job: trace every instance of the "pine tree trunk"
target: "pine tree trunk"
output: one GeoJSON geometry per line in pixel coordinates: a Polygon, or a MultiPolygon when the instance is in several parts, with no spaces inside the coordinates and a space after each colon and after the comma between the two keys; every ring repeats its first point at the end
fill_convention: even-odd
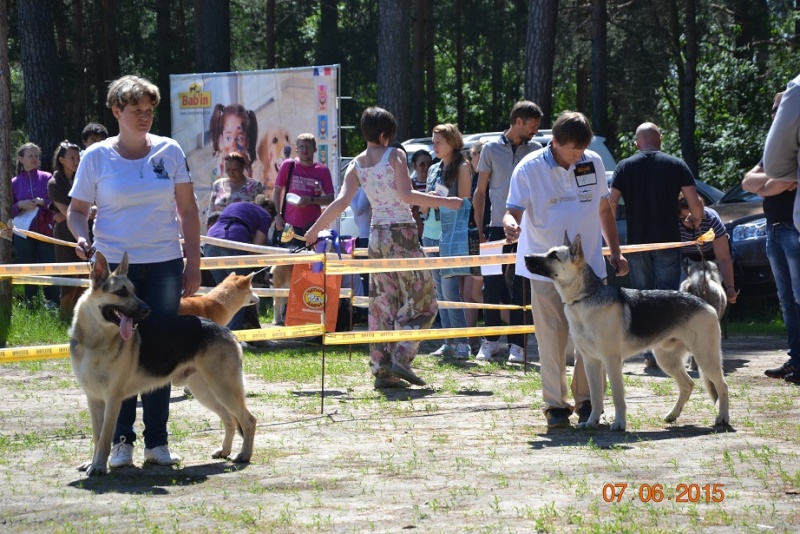
{"type": "MultiPolygon", "coordinates": [[[[88,81],[86,71],[87,67],[86,60],[86,47],[84,37],[84,13],[82,0],[73,0],[72,5],[72,18],[73,34],[72,57],[75,73],[75,92],[70,111],[70,119],[69,132],[76,136],[81,132],[86,123],[88,96],[88,81]]],[[[78,142],[79,137],[68,137],[78,142]]]]}
{"type": "Polygon", "coordinates": [[[54,22],[55,4],[50,0],[20,0],[17,5],[21,55],[25,84],[25,100],[29,139],[42,148],[41,169],[50,170],[51,163],[46,155],[51,154],[58,143],[63,140],[64,130],[62,107],[58,58],[54,34],[54,22]]]}
{"type": "Polygon", "coordinates": [[[424,0],[414,0],[413,31],[413,49],[411,91],[411,119],[410,124],[411,136],[421,136],[425,130],[425,53],[427,47],[431,46],[426,40],[427,11],[425,6],[428,2],[424,0]]]}
{"type": "Polygon", "coordinates": [[[196,8],[200,3],[200,12],[195,12],[196,21],[195,26],[195,42],[196,70],[200,73],[227,72],[231,71],[231,60],[230,43],[231,39],[230,24],[230,0],[197,0],[195,4],[196,8]]]}
{"type": "MultiPolygon", "coordinates": [[[[7,1],[3,0],[0,3],[0,221],[4,222],[11,219],[12,207],[11,179],[14,175],[10,163],[16,160],[11,143],[11,87],[9,63],[9,51],[8,47],[9,37],[7,1]]],[[[6,347],[10,327],[13,289],[10,277],[0,278],[0,347],[6,347]]],[[[0,238],[0,264],[12,264],[12,249],[11,242],[0,238]]]]}
{"type": "Polygon", "coordinates": [[[156,39],[158,78],[157,83],[163,96],[159,106],[157,131],[158,135],[171,136],[171,128],[170,77],[169,76],[172,70],[171,50],[174,45],[171,36],[171,27],[170,0],[156,0],[155,4],[156,16],[156,39]]]}
{"type": "Polygon", "coordinates": [[[276,0],[267,0],[266,5],[266,65],[268,69],[272,69],[276,67],[276,31],[275,22],[276,0]]]}
{"type": "Polygon", "coordinates": [[[680,134],[683,159],[687,164],[696,178],[699,178],[699,161],[695,142],[696,124],[696,92],[697,80],[698,44],[699,38],[696,19],[697,15],[697,7],[696,0],[684,0],[686,21],[684,26],[685,46],[685,65],[683,79],[680,83],[681,91],[680,134]]]}
{"type": "Polygon", "coordinates": [[[425,39],[426,43],[425,52],[425,79],[426,87],[425,92],[426,96],[425,101],[427,105],[425,135],[429,135],[432,130],[438,123],[436,104],[437,87],[436,82],[435,54],[434,43],[435,33],[433,7],[432,2],[425,2],[426,6],[426,16],[425,39]]]}
{"type": "MultiPolygon", "coordinates": [[[[103,79],[105,83],[100,85],[99,95],[105,102],[106,90],[110,82],[120,77],[120,69],[117,36],[116,5],[116,0],[102,0],[102,16],[104,43],[105,49],[102,73],[103,79]]],[[[104,106],[104,117],[103,121],[112,136],[115,134],[118,128],[116,120],[111,110],[104,106]]]]}
{"type": "Polygon", "coordinates": [[[526,48],[525,93],[526,98],[538,104],[543,110],[542,126],[550,125],[553,109],[552,89],[553,79],[553,70],[555,55],[555,37],[558,9],[558,0],[531,0],[529,12],[526,48]]]}
{"type": "Polygon", "coordinates": [[[608,99],[607,60],[608,56],[607,49],[607,0],[592,0],[591,30],[592,44],[592,71],[591,94],[592,126],[596,135],[608,136],[608,99]]]}
{"type": "Polygon", "coordinates": [[[409,137],[409,120],[410,98],[408,91],[410,79],[408,68],[409,44],[409,0],[379,0],[378,7],[379,18],[378,27],[377,97],[377,104],[391,112],[397,120],[396,140],[403,140],[409,137]]]}

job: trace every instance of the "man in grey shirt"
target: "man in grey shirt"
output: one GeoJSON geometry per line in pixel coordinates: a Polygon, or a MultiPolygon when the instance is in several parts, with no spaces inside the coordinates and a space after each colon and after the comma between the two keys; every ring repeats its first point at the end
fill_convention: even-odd
{"type": "MultiPolygon", "coordinates": [[[[777,179],[797,181],[800,177],[800,74],[787,85],[787,86],[768,134],[764,149],[763,166],[766,175],[777,179]]],[[[794,211],[794,224],[800,231],[800,194],[795,198],[794,211]]]]}
{"type": "MultiPolygon", "coordinates": [[[[505,213],[511,176],[516,166],[525,156],[542,148],[541,144],[531,139],[537,133],[542,116],[542,112],[539,106],[529,101],[519,101],[513,107],[510,114],[510,126],[498,140],[487,143],[482,149],[478,167],[478,184],[473,196],[474,218],[481,242],[506,240],[502,220],[505,213]],[[484,208],[487,191],[491,202],[491,222],[487,228],[483,229],[484,208]]],[[[523,304],[524,295],[529,294],[529,287],[524,278],[513,276],[513,265],[503,265],[503,274],[484,276],[483,287],[484,302],[492,304],[523,304]],[[506,284],[506,275],[513,278],[513,288],[506,284]]],[[[508,335],[509,349],[508,362],[523,363],[525,359],[524,334],[508,335]]],[[[498,336],[486,336],[476,357],[477,361],[488,361],[499,351],[498,336]]],[[[501,326],[500,311],[485,309],[484,314],[485,326],[501,326]]],[[[520,309],[510,311],[510,325],[523,325],[525,313],[520,309]]],[[[503,246],[503,253],[516,253],[516,244],[503,246]]]]}

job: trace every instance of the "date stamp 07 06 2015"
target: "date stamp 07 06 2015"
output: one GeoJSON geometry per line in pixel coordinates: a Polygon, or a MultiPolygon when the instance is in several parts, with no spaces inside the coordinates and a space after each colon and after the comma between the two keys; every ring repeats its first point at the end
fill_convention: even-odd
{"type": "MultiPolygon", "coordinates": [[[[644,502],[661,502],[665,500],[681,503],[687,503],[710,502],[719,503],[724,501],[725,495],[723,488],[724,484],[687,484],[681,483],[676,485],[673,492],[668,488],[666,493],[663,484],[645,484],[638,485],[638,489],[632,486],[627,498],[644,502]]],[[[627,483],[608,483],[603,486],[602,497],[605,502],[609,503],[622,501],[629,486],[627,483]]]]}

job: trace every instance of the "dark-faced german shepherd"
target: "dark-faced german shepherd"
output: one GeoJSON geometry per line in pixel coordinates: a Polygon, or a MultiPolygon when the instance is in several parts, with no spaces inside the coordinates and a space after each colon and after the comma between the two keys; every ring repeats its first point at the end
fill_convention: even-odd
{"type": "Polygon", "coordinates": [[[195,398],[221,418],[225,431],[222,447],[211,454],[213,458],[227,458],[231,451],[234,433],[238,429],[243,437],[242,451],[232,460],[236,462],[249,462],[252,454],[257,419],[248,410],[245,401],[240,346],[230,331],[208,320],[192,316],[182,316],[141,322],[150,314],[150,307],[135,295],[133,283],[127,278],[128,264],[127,254],[112,274],[103,255],[98,250],[91,273],[91,287],[77,303],[70,333],[70,348],[73,371],[87,398],[92,426],[94,446],[93,460],[78,467],[90,476],[105,474],[114,431],[122,401],[131,396],[161,387],[171,382],[179,386],[188,384],[195,398]]]}
{"type": "MultiPolygon", "coordinates": [[[[610,382],[616,417],[610,429],[623,431],[626,427],[626,412],[622,368],[623,360],[647,349],[653,349],[659,367],[676,380],[679,388],[679,396],[673,408],[665,417],[666,422],[674,422],[679,416],[695,385],[683,366],[687,353],[691,353],[697,362],[703,384],[714,402],[718,402],[717,426],[729,424],[728,388],[723,375],[720,328],[716,311],[696,296],[676,291],[658,290],[641,291],[605,285],[584,260],[579,234],[572,243],[565,234],[565,245],[551,248],[547,253],[525,256],[526,267],[533,273],[551,278],[565,305],[565,312],[574,344],[584,357],[588,377],[596,377],[597,366],[604,365],[610,382]]],[[[589,379],[592,411],[587,422],[579,424],[579,428],[596,427],[603,409],[604,386],[602,381],[589,379]]]]}

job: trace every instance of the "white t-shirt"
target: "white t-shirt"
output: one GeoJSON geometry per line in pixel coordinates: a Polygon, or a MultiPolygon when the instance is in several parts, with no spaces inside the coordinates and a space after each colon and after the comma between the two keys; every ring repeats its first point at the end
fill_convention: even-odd
{"type": "Polygon", "coordinates": [[[142,264],[168,261],[181,257],[180,232],[175,201],[175,183],[192,183],[184,153],[175,140],[169,138],[148,134],[152,146],[147,156],[137,160],[124,159],[112,148],[110,139],[94,144],[85,151],[76,174],[70,197],[97,205],[97,213],[94,225],[94,246],[112,263],[120,263],[126,250],[131,264],[142,264]]]}
{"type": "Polygon", "coordinates": [[[571,240],[580,232],[586,261],[600,278],[606,278],[605,260],[602,255],[602,238],[599,214],[601,201],[609,195],[604,166],[600,157],[587,149],[580,161],[566,170],[556,163],[549,148],[546,147],[525,157],[516,168],[512,176],[506,208],[524,210],[520,226],[521,231],[516,255],[516,274],[529,278],[546,281],[552,280],[532,273],[526,268],[524,259],[526,254],[543,253],[553,247],[564,244],[565,230],[571,240]]]}

